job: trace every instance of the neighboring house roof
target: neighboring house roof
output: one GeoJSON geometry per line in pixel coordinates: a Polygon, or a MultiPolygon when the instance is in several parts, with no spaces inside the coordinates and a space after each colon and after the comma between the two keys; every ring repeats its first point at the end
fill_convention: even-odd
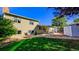
{"type": "Polygon", "coordinates": [[[67,25],[70,26],[75,25],[79,25],[79,21],[78,23],[74,23],[67,25]]]}
{"type": "Polygon", "coordinates": [[[4,14],[12,16],[21,18],[34,21],[36,22],[40,22],[39,21],[28,18],[27,18],[23,16],[18,15],[10,13],[4,13],[4,14]]]}

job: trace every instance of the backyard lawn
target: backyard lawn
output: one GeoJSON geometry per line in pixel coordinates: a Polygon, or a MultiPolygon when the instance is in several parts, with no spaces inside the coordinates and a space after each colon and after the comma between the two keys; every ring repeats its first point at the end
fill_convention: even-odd
{"type": "Polygon", "coordinates": [[[76,50],[74,51],[79,50],[79,41],[70,40],[56,39],[49,38],[37,37],[39,38],[34,38],[18,41],[20,42],[13,42],[8,45],[4,46],[5,47],[0,47],[0,51],[71,51],[76,50]]]}

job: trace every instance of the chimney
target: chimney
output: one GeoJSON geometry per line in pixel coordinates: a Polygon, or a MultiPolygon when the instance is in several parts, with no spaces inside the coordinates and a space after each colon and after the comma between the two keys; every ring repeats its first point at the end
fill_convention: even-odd
{"type": "Polygon", "coordinates": [[[5,13],[9,13],[9,8],[7,7],[3,7],[2,12],[5,13]]]}

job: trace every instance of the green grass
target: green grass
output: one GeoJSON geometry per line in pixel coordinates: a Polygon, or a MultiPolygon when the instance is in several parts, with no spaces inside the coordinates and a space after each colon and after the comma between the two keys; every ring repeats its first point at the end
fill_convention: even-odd
{"type": "Polygon", "coordinates": [[[23,40],[21,41],[15,45],[9,50],[12,51],[13,51],[21,45],[25,40],[23,40]]]}
{"type": "Polygon", "coordinates": [[[18,42],[14,42],[6,46],[0,48],[1,51],[71,51],[76,50],[74,51],[79,50],[79,41],[69,40],[56,39],[44,38],[38,37],[40,38],[35,38],[23,40],[18,42]]]}
{"type": "Polygon", "coordinates": [[[0,38],[0,42],[1,41],[5,38],[0,38]]]}

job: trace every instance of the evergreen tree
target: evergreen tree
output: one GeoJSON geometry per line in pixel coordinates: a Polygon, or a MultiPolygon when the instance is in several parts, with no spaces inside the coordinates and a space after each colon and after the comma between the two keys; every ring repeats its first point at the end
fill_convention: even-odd
{"type": "Polygon", "coordinates": [[[13,25],[13,22],[11,20],[0,17],[0,37],[5,37],[10,36],[14,34],[16,34],[16,29],[13,25]]]}

